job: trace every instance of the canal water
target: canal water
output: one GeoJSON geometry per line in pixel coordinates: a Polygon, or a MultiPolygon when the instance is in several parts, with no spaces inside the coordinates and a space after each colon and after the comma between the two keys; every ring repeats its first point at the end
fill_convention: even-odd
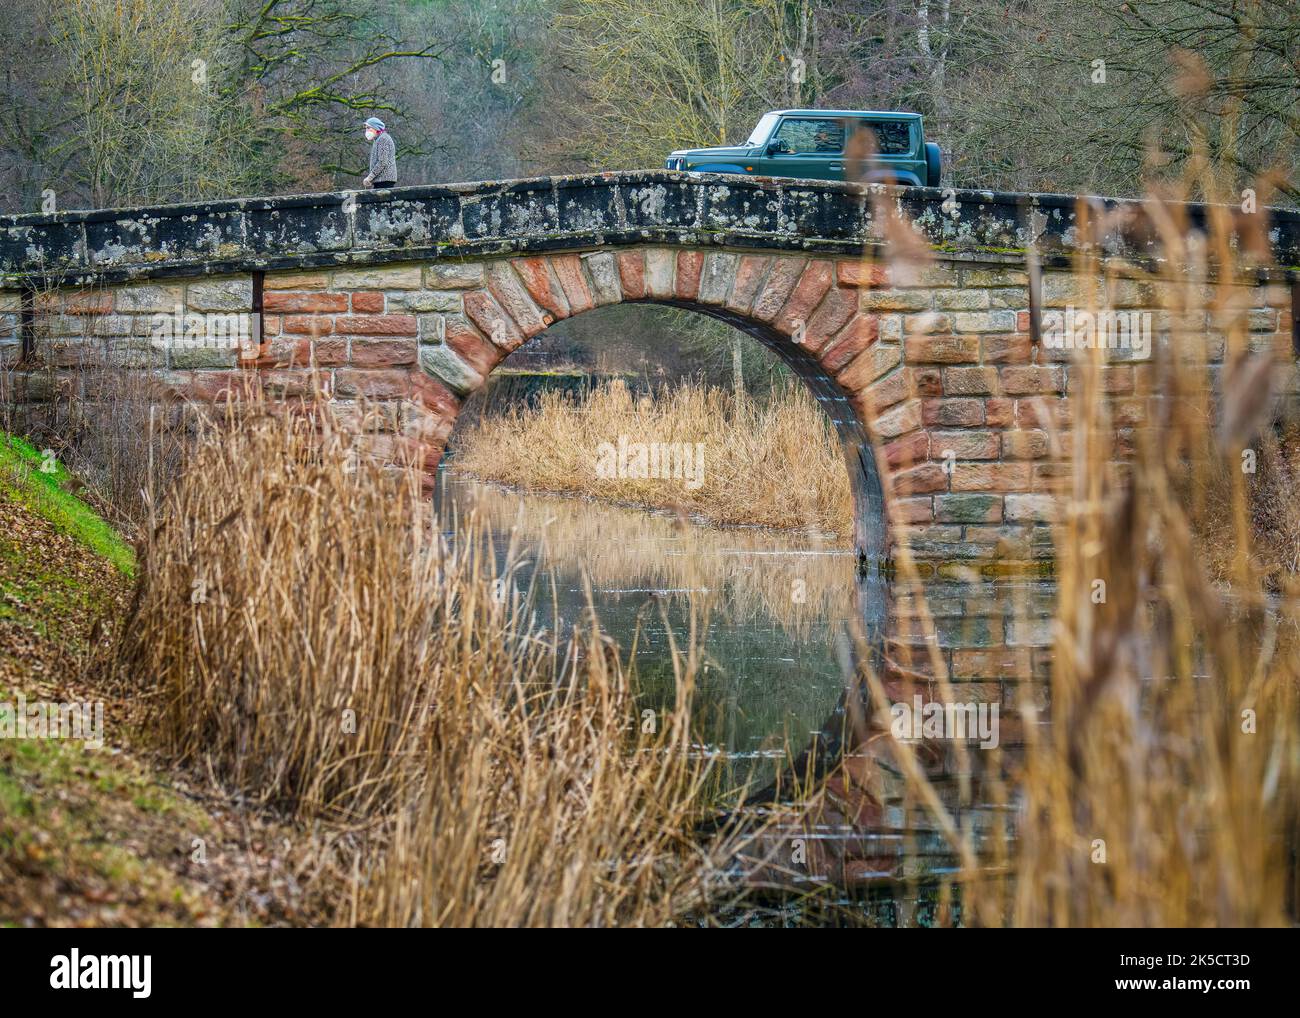
{"type": "MultiPolygon", "coordinates": [[[[982,578],[977,569],[927,582],[921,589],[860,579],[852,550],[828,534],[751,528],[716,528],[665,512],[504,489],[443,468],[434,503],[449,538],[475,513],[502,567],[515,547],[526,552],[512,582],[521,590],[532,585],[537,622],[562,631],[587,622],[589,606],[635,670],[645,709],[673,709],[672,653],[694,643],[704,662],[697,675],[696,736],[702,752],[713,754],[732,794],[763,790],[817,739],[825,746],[844,717],[845,690],[853,675],[852,649],[866,633],[891,700],[913,701],[897,684],[940,657],[951,676],[954,697],[1000,708],[1000,739],[990,753],[971,742],[928,744],[931,781],[953,824],[976,840],[1007,825],[1017,806],[1004,789],[1023,735],[1022,705],[1045,710],[1054,587],[1048,580],[982,578]]],[[[776,838],[815,839],[818,863],[807,872],[807,882],[852,885],[875,895],[873,921],[893,922],[906,912],[909,923],[934,902],[934,882],[957,872],[953,851],[928,810],[911,795],[884,743],[878,740],[846,766],[862,781],[825,795],[813,830],[774,827],[776,838]],[[930,881],[931,891],[917,890],[916,881],[930,881]]],[[[923,682],[918,688],[930,699],[937,688],[923,682]]]]}
{"type": "Polygon", "coordinates": [[[702,654],[696,706],[697,735],[705,752],[717,753],[735,781],[754,785],[771,781],[789,751],[800,752],[834,712],[846,683],[839,650],[855,608],[855,566],[852,551],[828,535],[749,528],[718,529],[671,514],[548,495],[518,493],[443,469],[436,494],[439,518],[449,530],[474,511],[486,527],[501,566],[513,541],[527,550],[525,567],[516,574],[515,585],[525,589],[536,577],[534,610],[541,623],[569,627],[584,622],[590,602],[605,633],[615,639],[636,671],[646,709],[671,710],[673,695],[672,653],[694,643],[702,654]]]}

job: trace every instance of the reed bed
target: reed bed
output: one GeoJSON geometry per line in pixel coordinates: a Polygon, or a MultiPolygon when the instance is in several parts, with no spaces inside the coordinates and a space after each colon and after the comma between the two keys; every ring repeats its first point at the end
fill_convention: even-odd
{"type": "Polygon", "coordinates": [[[728,852],[726,835],[702,846],[691,837],[710,777],[708,761],[687,753],[695,662],[688,651],[676,658],[676,710],[649,718],[636,710],[631,679],[593,621],[562,642],[530,619],[529,594],[514,585],[523,549],[496,558],[471,522],[453,547],[443,543],[413,471],[394,472],[352,455],[349,436],[328,417],[272,414],[253,408],[198,436],[191,463],[159,506],[140,551],[140,579],[115,654],[116,679],[145,707],[146,730],[170,759],[205,770],[244,795],[297,817],[351,832],[358,847],[334,921],[388,926],[665,925],[700,904],[728,852]]]}
{"type": "MultiPolygon", "coordinates": [[[[1296,922],[1300,825],[1300,589],[1294,565],[1294,460],[1286,452],[1285,410],[1272,397],[1289,371],[1278,351],[1253,349],[1237,284],[1252,281],[1253,266],[1233,275],[1241,257],[1228,215],[1211,215],[1204,244],[1180,207],[1154,195],[1149,202],[1165,250],[1158,264],[1102,266],[1089,254],[1073,266],[1078,281],[1137,279],[1159,293],[1170,326],[1154,346],[1155,387],[1147,426],[1126,434],[1110,417],[1100,348],[1078,352],[1070,369],[1082,379],[1071,419],[1053,426],[1072,438],[1073,458],[1068,461],[1067,509],[1055,528],[1057,598],[1050,676],[1033,675],[1028,654],[1009,647],[1005,657],[1022,690],[1017,713],[1024,746],[984,758],[972,749],[956,769],[984,780],[964,780],[959,802],[944,801],[912,747],[890,739],[884,743],[907,782],[906,801],[926,808],[961,861],[961,876],[939,890],[948,922],[956,900],[964,925],[1127,927],[1280,926],[1296,922]],[[1211,363],[1209,321],[1221,325],[1227,352],[1222,370],[1211,363]],[[990,824],[971,807],[981,786],[984,803],[997,806],[990,824]],[[1258,471],[1243,471],[1245,450],[1257,453],[1258,471]]],[[[928,591],[905,551],[900,557],[901,587],[923,605],[928,591]]],[[[954,689],[937,654],[906,664],[932,669],[943,699],[954,689]]],[[[880,676],[862,671],[877,707],[887,703],[880,676]]],[[[1115,223],[1092,219],[1094,253],[1115,223]]],[[[1095,286],[1090,306],[1104,306],[1101,286],[1095,286]]]]}
{"type": "Polygon", "coordinates": [[[454,436],[453,467],[475,476],[530,491],[553,492],[644,506],[677,509],[716,524],[810,529],[852,540],[852,497],[840,444],[824,411],[801,383],[777,389],[767,402],[698,383],[662,388],[652,395],[637,397],[620,381],[597,387],[585,399],[575,400],[558,393],[543,393],[536,406],[485,418],[454,436]],[[601,475],[600,448],[617,447],[623,438],[632,443],[703,447],[702,483],[692,488],[676,478],[601,475]]]}

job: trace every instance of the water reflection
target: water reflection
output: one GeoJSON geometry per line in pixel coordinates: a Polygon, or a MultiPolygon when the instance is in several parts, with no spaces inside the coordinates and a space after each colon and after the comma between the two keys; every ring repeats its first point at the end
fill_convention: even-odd
{"type": "Polygon", "coordinates": [[[834,711],[845,684],[834,646],[856,608],[853,552],[820,535],[753,529],[716,529],[673,516],[563,498],[511,492],[443,470],[438,481],[438,509],[446,527],[458,515],[479,512],[502,562],[512,538],[538,553],[520,582],[525,585],[538,569],[554,578],[538,585],[537,618],[570,626],[582,621],[588,600],[582,577],[588,577],[600,625],[630,655],[650,707],[671,708],[672,686],[670,645],[683,648],[690,639],[694,614],[696,643],[703,655],[697,711],[700,738],[730,761],[737,776],[767,782],[789,746],[798,752],[834,711]]]}
{"type": "Polygon", "coordinates": [[[705,527],[668,514],[504,490],[443,470],[436,505],[449,531],[470,512],[478,513],[503,564],[512,545],[537,552],[516,579],[523,588],[535,577],[537,619],[564,628],[585,622],[589,594],[603,630],[615,639],[637,671],[647,707],[672,709],[671,648],[695,644],[702,656],[696,710],[698,738],[721,757],[730,781],[757,790],[814,760],[837,764],[819,787],[815,811],[801,811],[795,827],[774,826],[772,837],[806,845],[807,865],[791,883],[869,884],[956,872],[951,842],[906,785],[886,732],[855,708],[849,634],[858,630],[889,702],[930,701],[998,705],[1000,729],[996,747],[986,751],[973,742],[925,741],[916,747],[932,787],[953,826],[979,842],[986,831],[1006,825],[1015,808],[1013,786],[1027,717],[1040,718],[1046,702],[1054,586],[1050,581],[980,577],[976,562],[962,575],[935,578],[919,588],[859,576],[853,552],[818,534],[705,527]]]}

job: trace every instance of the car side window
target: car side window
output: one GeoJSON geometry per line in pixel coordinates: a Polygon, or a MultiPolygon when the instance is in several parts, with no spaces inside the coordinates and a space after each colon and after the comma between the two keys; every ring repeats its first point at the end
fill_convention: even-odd
{"type": "Polygon", "coordinates": [[[876,121],[865,124],[875,132],[876,150],[880,155],[907,155],[912,151],[911,128],[907,121],[876,121]]]}
{"type": "Polygon", "coordinates": [[[778,145],[778,151],[796,154],[838,154],[844,152],[844,127],[840,121],[832,119],[787,119],[782,122],[773,139],[778,145]]]}

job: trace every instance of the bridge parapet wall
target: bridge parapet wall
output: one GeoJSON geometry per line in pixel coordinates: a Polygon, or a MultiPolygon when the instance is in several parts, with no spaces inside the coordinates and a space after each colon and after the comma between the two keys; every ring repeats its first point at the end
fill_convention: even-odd
{"type": "MultiPolygon", "coordinates": [[[[1071,348],[1085,315],[1102,310],[1136,327],[1127,344],[1106,350],[1100,377],[1115,429],[1120,475],[1124,450],[1156,415],[1161,396],[1153,356],[1162,343],[1197,344],[1208,363],[1208,384],[1217,384],[1231,328],[1245,330],[1251,350],[1272,352],[1279,361],[1279,386],[1294,394],[1289,291],[1278,283],[1238,287],[1214,315],[1180,323],[1170,311],[1173,284],[1121,278],[1090,282],[1051,268],[1041,277],[1040,337],[1034,337],[1028,275],[1022,266],[941,257],[920,268],[800,252],[641,245],[611,249],[353,266],[211,277],[154,279],[87,289],[65,288],[38,297],[39,360],[47,369],[20,371],[14,398],[39,403],[91,356],[154,374],[170,398],[207,402],[256,388],[268,396],[309,399],[324,393],[356,421],[360,445],[378,456],[436,466],[463,402],[507,355],[556,321],[621,301],[670,303],[728,320],[779,352],[810,383],[845,438],[850,460],[861,445],[873,461],[885,502],[859,512],[859,544],[870,556],[887,558],[902,538],[931,569],[1049,562],[1050,528],[1068,490],[1074,406],[1083,385],[1082,351],[1071,348]]],[[[13,298],[0,319],[0,342],[16,354],[23,325],[13,298]]]]}

